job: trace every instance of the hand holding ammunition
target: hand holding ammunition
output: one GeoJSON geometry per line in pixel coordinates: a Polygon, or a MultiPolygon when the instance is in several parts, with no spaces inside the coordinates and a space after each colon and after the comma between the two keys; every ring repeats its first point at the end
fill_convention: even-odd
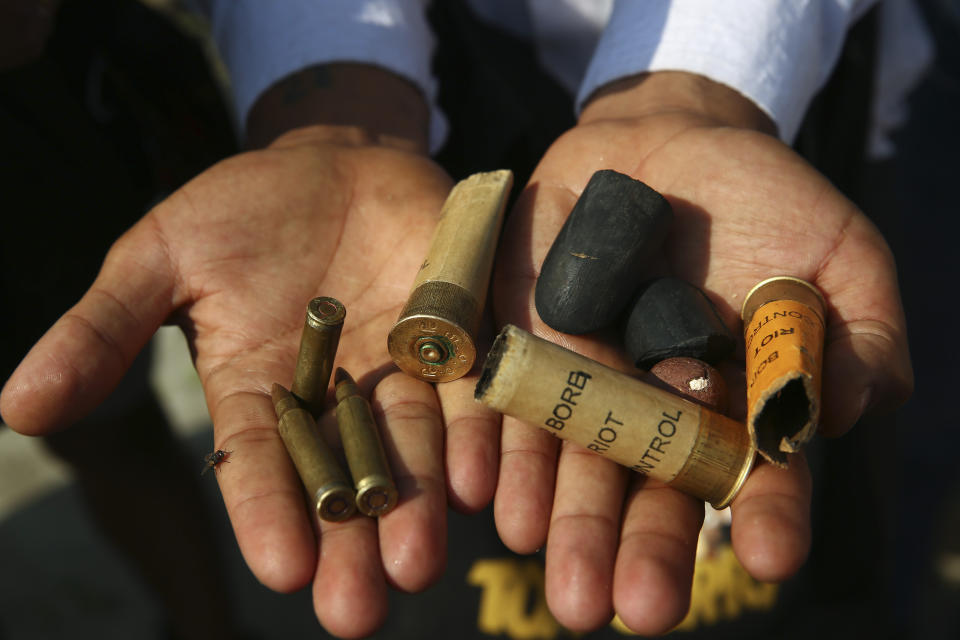
{"type": "MultiPolygon", "coordinates": [[[[668,198],[676,220],[647,278],[668,273],[708,291],[725,326],[738,333],[742,300],[756,282],[776,273],[792,273],[815,282],[830,302],[825,353],[822,421],[837,431],[850,427],[864,405],[882,395],[870,389],[883,389],[898,399],[910,380],[904,328],[892,265],[883,242],[862,215],[823,178],[775,139],[741,128],[763,116],[723,87],[693,81],[702,99],[686,102],[685,75],[664,73],[605,88],[589,101],[578,125],[550,147],[507,220],[494,277],[493,302],[498,327],[510,323],[621,370],[631,371],[631,363],[611,345],[616,336],[563,336],[541,323],[532,310],[533,282],[550,246],[594,171],[608,168],[643,181],[668,198]],[[664,96],[674,101],[662,112],[664,96]]],[[[604,623],[612,609],[630,627],[641,634],[662,634],[685,615],[694,547],[677,547],[677,541],[695,539],[700,520],[699,504],[654,482],[625,473],[602,457],[584,455],[584,448],[565,444],[511,418],[503,419],[501,458],[495,510],[502,539],[515,551],[527,552],[547,544],[547,604],[564,625],[584,631],[604,623]],[[656,593],[656,608],[638,599],[636,593],[656,593]]],[[[751,575],[763,580],[782,580],[800,567],[809,545],[809,476],[802,458],[793,457],[788,471],[758,464],[732,504],[734,549],[751,575]]],[[[744,397],[730,404],[731,416],[745,417],[744,397]]],[[[734,377],[726,377],[731,390],[742,389],[734,377]]]]}
{"type": "Polygon", "coordinates": [[[269,150],[245,153],[213,167],[160,204],[114,244],[92,290],[46,334],[9,381],[0,399],[3,421],[20,432],[36,435],[69,425],[105,398],[134,357],[162,323],[176,321],[184,327],[212,417],[217,447],[236,452],[217,480],[241,551],[255,576],[269,588],[290,592],[312,583],[322,623],[338,635],[369,635],[387,611],[386,580],[406,590],[422,589],[437,578],[444,563],[446,502],[444,489],[441,411],[433,387],[396,373],[396,379],[375,373],[393,368],[383,342],[401,307],[430,240],[409,230],[431,228],[451,185],[446,173],[421,155],[354,142],[343,144],[323,137],[324,129],[309,129],[281,139],[269,150]],[[411,400],[431,410],[401,430],[389,419],[382,426],[400,433],[390,440],[405,471],[425,481],[416,494],[397,507],[409,513],[377,527],[368,517],[320,526],[346,528],[350,534],[324,537],[321,556],[312,521],[317,518],[304,506],[304,488],[277,432],[277,417],[269,393],[274,382],[290,383],[304,324],[304,305],[312,296],[331,291],[350,309],[350,330],[341,335],[342,364],[371,384],[363,389],[387,413],[411,400]],[[347,579],[363,597],[356,607],[330,607],[347,579]],[[417,554],[422,563],[396,562],[405,553],[417,554]]]}

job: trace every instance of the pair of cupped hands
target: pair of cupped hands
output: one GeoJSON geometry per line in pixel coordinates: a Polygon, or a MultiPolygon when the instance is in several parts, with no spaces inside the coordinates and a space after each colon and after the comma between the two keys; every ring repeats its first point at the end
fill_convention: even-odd
{"type": "MultiPolygon", "coordinates": [[[[475,375],[445,384],[430,385],[397,371],[386,350],[386,336],[404,304],[452,181],[425,153],[425,126],[409,137],[391,121],[383,129],[349,126],[350,111],[342,111],[325,125],[292,127],[263,148],[231,157],[204,172],[150,211],[114,244],[89,292],[38,341],[3,389],[0,406],[4,420],[21,434],[42,435],[65,427],[104,400],[160,325],[177,324],[186,334],[213,421],[215,448],[232,451],[230,466],[217,476],[238,543],[251,570],[266,586],[286,593],[312,583],[316,615],[330,633],[355,637],[374,631],[386,617],[388,587],[414,592],[433,584],[445,570],[447,506],[469,514],[492,502],[500,538],[519,554],[546,547],[546,597],[558,622],[574,630],[593,630],[617,614],[628,627],[642,634],[662,633],[681,620],[688,606],[698,533],[704,514],[701,502],[516,420],[494,413],[473,401],[475,375]],[[355,375],[373,405],[400,493],[400,506],[380,520],[358,517],[339,524],[317,523],[305,505],[301,485],[278,434],[269,389],[291,381],[307,300],[318,295],[336,296],[348,309],[336,362],[355,375]]],[[[612,169],[644,181],[668,198],[676,218],[657,267],[697,285],[710,295],[728,326],[738,332],[740,301],[753,284],[771,275],[790,274],[817,284],[829,302],[821,432],[841,435],[866,412],[899,404],[911,390],[912,376],[893,258],[876,228],[824,178],[773,136],[770,121],[748,101],[725,87],[680,72],[626,80],[602,90],[585,108],[577,124],[548,149],[510,212],[498,250],[491,288],[492,326],[512,323],[625,371],[635,371],[612,339],[558,334],[541,323],[534,308],[534,285],[544,257],[588,179],[598,169],[612,169]]],[[[787,471],[760,464],[732,504],[732,545],[744,568],[759,581],[783,581],[801,567],[810,546],[811,479],[803,455],[794,455],[787,471]]],[[[728,374],[733,417],[743,418],[743,384],[728,374]]]]}

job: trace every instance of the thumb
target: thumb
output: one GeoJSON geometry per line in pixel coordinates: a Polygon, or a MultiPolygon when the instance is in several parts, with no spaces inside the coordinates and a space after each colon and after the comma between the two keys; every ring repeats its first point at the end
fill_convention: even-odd
{"type": "MultiPolygon", "coordinates": [[[[913,389],[913,374],[908,346],[906,322],[897,284],[896,267],[891,253],[876,231],[871,228],[866,231],[874,234],[872,241],[862,243],[867,249],[842,257],[839,250],[818,281],[829,303],[827,335],[824,350],[822,432],[829,436],[843,435],[865,413],[891,411],[906,401],[913,389]]],[[[847,237],[856,235],[848,230],[847,237]]]]}
{"type": "Polygon", "coordinates": [[[103,401],[117,385],[139,352],[174,308],[175,270],[152,218],[149,214],[115,243],[109,252],[94,283],[77,304],[65,313],[33,347],[8,380],[0,393],[0,412],[5,423],[24,435],[43,435],[66,427],[83,417],[103,401]]]}
{"type": "Polygon", "coordinates": [[[840,436],[854,425],[859,418],[868,413],[882,413],[892,411],[906,401],[913,389],[913,372],[907,347],[905,331],[885,323],[868,320],[859,320],[847,323],[834,332],[825,346],[823,379],[828,384],[823,391],[822,433],[829,436],[840,436]]]}

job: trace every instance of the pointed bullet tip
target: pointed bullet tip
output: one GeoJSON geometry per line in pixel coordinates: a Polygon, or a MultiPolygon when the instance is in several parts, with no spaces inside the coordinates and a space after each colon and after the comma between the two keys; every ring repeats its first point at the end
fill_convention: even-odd
{"type": "Polygon", "coordinates": [[[278,419],[289,409],[298,406],[296,400],[293,396],[290,391],[278,383],[274,383],[271,389],[271,397],[278,419]]]}
{"type": "Polygon", "coordinates": [[[336,399],[338,403],[347,397],[358,393],[357,385],[354,379],[345,369],[338,367],[334,375],[336,399]]]}
{"type": "Polygon", "coordinates": [[[271,397],[275,403],[286,394],[284,394],[285,390],[284,387],[278,383],[273,383],[271,390],[271,397]]]}
{"type": "Polygon", "coordinates": [[[356,383],[352,377],[346,370],[341,367],[338,367],[335,372],[334,376],[335,386],[345,382],[348,383],[356,383]]]}

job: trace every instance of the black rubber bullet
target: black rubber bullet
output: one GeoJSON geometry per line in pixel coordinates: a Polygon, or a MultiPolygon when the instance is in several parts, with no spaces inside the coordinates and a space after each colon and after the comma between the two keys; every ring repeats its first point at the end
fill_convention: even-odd
{"type": "Polygon", "coordinates": [[[570,334],[588,333],[612,324],[630,301],[638,286],[644,279],[642,268],[651,255],[659,248],[667,234],[673,215],[669,203],[657,192],[640,181],[611,170],[600,170],[593,175],[564,224],[545,259],[536,285],[535,304],[541,319],[552,328],[570,334]]]}
{"type": "Polygon", "coordinates": [[[658,362],[673,357],[689,357],[715,364],[732,354],[735,347],[735,338],[726,326],[706,294],[693,285],[674,277],[664,277],[652,281],[644,286],[634,303],[627,322],[625,342],[628,353],[638,367],[648,369],[658,362]]]}

